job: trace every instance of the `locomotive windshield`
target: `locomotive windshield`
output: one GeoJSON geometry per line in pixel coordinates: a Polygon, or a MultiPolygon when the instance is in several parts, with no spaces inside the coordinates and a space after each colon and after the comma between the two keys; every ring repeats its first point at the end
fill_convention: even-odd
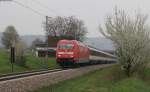
{"type": "Polygon", "coordinates": [[[62,44],[57,47],[60,49],[72,49],[73,48],[73,44],[62,44]]]}

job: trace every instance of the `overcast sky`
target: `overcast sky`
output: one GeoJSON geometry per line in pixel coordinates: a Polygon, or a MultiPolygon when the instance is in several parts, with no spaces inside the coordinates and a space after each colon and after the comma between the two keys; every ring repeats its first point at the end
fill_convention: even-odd
{"type": "Polygon", "coordinates": [[[45,15],[47,15],[51,17],[60,16],[75,16],[80,19],[84,21],[89,33],[88,34],[89,37],[99,36],[100,34],[98,31],[98,25],[100,24],[104,24],[104,20],[106,16],[107,15],[112,13],[114,9],[115,5],[116,6],[119,8],[124,9],[127,13],[132,14],[133,14],[138,10],[139,10],[143,13],[150,15],[150,1],[148,0],[14,0],[26,5],[24,6],[28,6],[36,11],[37,11],[43,15],[43,16],[39,15],[30,10],[19,5],[13,2],[0,2],[0,32],[3,32],[5,28],[9,25],[14,25],[17,30],[19,34],[24,35],[44,35],[43,26],[42,24],[45,20],[45,15]],[[45,8],[48,7],[49,9],[45,8]]]}

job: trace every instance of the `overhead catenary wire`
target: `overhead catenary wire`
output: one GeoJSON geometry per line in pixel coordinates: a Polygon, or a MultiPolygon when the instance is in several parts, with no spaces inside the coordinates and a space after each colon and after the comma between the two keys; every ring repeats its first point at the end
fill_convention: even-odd
{"type": "MultiPolygon", "coordinates": [[[[34,9],[29,6],[26,5],[22,3],[15,0],[10,0],[11,1],[23,7],[26,8],[41,16],[46,16],[46,14],[42,14],[42,13],[40,13],[40,12],[34,9]]],[[[44,4],[41,3],[40,1],[37,0],[29,0],[33,2],[34,2],[39,5],[40,7],[42,7],[46,9],[50,12],[56,15],[56,16],[59,16],[60,14],[54,11],[53,9],[50,9],[49,7],[44,4]]],[[[72,9],[68,9],[72,11],[74,11],[72,9]]],[[[2,2],[3,0],[1,0],[2,2]]],[[[72,14],[75,15],[75,14],[72,14]]],[[[4,1],[5,1],[5,0],[4,1]]],[[[7,1],[7,0],[6,0],[7,1]]],[[[9,0],[8,1],[9,1],[9,0]]]]}
{"type": "Polygon", "coordinates": [[[46,9],[50,12],[51,12],[56,15],[60,15],[58,13],[51,9],[47,6],[43,4],[37,0],[32,0],[32,2],[34,2],[42,7],[46,9]]]}
{"type": "Polygon", "coordinates": [[[35,10],[32,8],[26,5],[19,2],[15,0],[13,0],[13,2],[29,10],[41,16],[46,16],[46,15],[39,12],[40,11],[35,10]]]}

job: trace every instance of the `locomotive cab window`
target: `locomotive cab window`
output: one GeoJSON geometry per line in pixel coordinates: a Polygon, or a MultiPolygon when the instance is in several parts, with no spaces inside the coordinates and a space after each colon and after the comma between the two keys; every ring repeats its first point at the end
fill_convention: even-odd
{"type": "Polygon", "coordinates": [[[74,45],[72,44],[61,44],[63,45],[59,45],[58,48],[61,49],[72,49],[74,45]]]}

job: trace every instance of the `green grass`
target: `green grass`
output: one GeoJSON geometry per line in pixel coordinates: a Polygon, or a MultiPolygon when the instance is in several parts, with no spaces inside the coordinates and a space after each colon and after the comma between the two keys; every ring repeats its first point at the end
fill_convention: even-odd
{"type": "Polygon", "coordinates": [[[46,87],[44,87],[33,92],[150,92],[150,86],[148,84],[141,80],[137,78],[126,78],[116,81],[111,80],[111,76],[106,76],[110,74],[107,73],[110,73],[111,69],[111,68],[107,69],[104,69],[96,71],[93,72],[76,78],[70,80],[64,81],[54,85],[46,87]]]}
{"type": "MultiPolygon", "coordinates": [[[[49,60],[44,59],[46,58],[41,58],[35,57],[31,52],[27,54],[26,57],[27,61],[26,62],[26,67],[24,67],[14,64],[14,72],[21,72],[35,70],[44,69],[51,68],[49,69],[57,68],[58,66],[56,63],[55,58],[49,58],[49,60]]],[[[3,74],[12,73],[12,69],[11,66],[12,66],[9,59],[9,53],[5,51],[0,51],[0,74],[3,74]]]]}

